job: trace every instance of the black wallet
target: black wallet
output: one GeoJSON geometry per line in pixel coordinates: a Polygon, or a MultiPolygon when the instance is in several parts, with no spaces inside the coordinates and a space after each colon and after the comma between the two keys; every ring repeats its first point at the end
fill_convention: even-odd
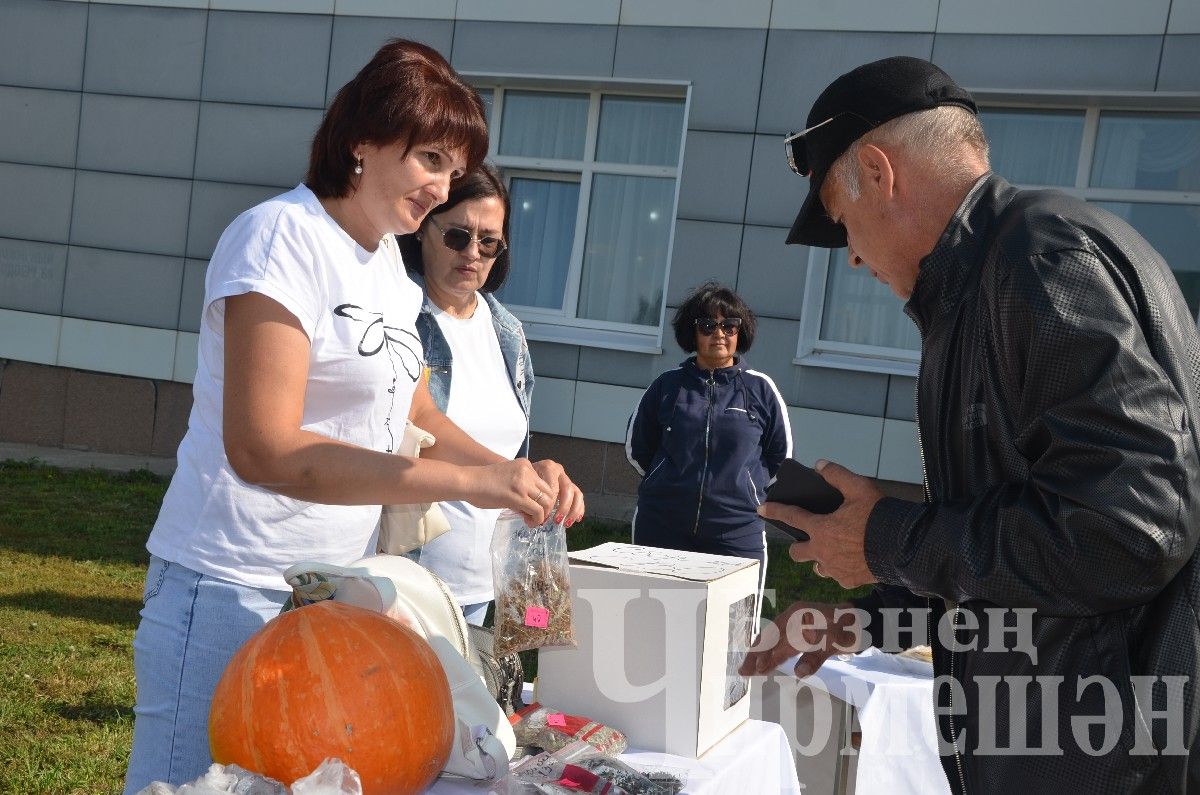
{"type": "MultiPolygon", "coordinates": [[[[831,485],[815,470],[792,459],[785,459],[778,470],[775,481],[766,491],[766,501],[777,502],[800,507],[812,513],[824,514],[833,512],[841,505],[844,499],[842,493],[831,485]]],[[[782,530],[799,541],[809,541],[809,536],[803,531],[778,520],[767,520],[774,526],[782,530]]]]}

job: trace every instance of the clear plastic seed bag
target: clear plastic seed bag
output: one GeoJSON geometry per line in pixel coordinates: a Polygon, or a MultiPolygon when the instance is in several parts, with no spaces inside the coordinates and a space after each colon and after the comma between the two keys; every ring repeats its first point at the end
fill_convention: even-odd
{"type": "Polygon", "coordinates": [[[551,647],[577,648],[572,621],[569,570],[565,528],[551,520],[538,527],[528,527],[520,514],[507,510],[500,513],[491,544],[492,567],[496,593],[495,652],[497,656],[532,649],[551,647]]]}

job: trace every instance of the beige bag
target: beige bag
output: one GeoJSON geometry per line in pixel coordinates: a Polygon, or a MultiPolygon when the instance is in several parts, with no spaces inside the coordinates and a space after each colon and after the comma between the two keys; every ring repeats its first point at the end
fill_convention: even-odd
{"type": "MultiPolygon", "coordinates": [[[[401,504],[383,506],[380,524],[378,551],[386,554],[401,555],[425,544],[449,530],[450,526],[438,503],[401,504]]],[[[421,449],[432,446],[436,441],[434,436],[406,420],[404,435],[396,453],[416,457],[421,449]]]]}

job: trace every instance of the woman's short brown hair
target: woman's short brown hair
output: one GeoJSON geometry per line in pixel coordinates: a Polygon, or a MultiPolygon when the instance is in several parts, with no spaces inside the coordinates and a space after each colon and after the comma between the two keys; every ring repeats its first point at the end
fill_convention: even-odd
{"type": "Polygon", "coordinates": [[[696,353],[696,319],[720,317],[738,318],[742,321],[738,333],[736,353],[745,353],[752,346],[757,328],[757,317],[741,297],[733,290],[716,282],[710,281],[695,287],[687,296],[676,312],[672,324],[676,340],[682,350],[688,353],[696,353]]]}
{"type": "Polygon", "coordinates": [[[381,147],[403,140],[406,154],[412,147],[430,144],[465,153],[468,172],[482,162],[487,150],[487,130],[483,103],[477,92],[460,77],[437,51],[427,45],[395,38],[384,45],[353,79],[340,89],[328,109],[313,140],[305,184],[320,198],[340,198],[350,193],[352,172],[355,165],[354,148],[363,141],[381,147]]]}
{"type": "MultiPolygon", "coordinates": [[[[466,201],[495,197],[501,201],[504,213],[500,238],[509,244],[510,217],[511,206],[509,194],[498,171],[485,161],[474,170],[452,184],[447,201],[431,210],[422,224],[422,229],[426,228],[431,218],[446,212],[466,201]]],[[[424,276],[424,265],[418,233],[397,236],[403,262],[408,269],[424,276]]],[[[510,248],[506,246],[505,250],[496,257],[488,276],[479,291],[486,293],[496,292],[503,284],[510,270],[510,248]]]]}

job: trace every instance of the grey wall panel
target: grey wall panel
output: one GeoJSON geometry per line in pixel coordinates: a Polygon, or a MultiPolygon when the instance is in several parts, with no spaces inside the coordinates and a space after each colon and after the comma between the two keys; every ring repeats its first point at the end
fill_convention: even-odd
{"type": "Polygon", "coordinates": [[[74,170],[58,168],[12,164],[0,162],[0,227],[0,236],[56,243],[67,243],[71,220],[72,196],[76,178],[74,170]]]}
{"type": "Polygon", "coordinates": [[[681,178],[678,217],[694,220],[705,220],[740,224],[745,216],[747,187],[753,136],[748,134],[705,132],[688,132],[681,178]]]}
{"type": "Polygon", "coordinates": [[[449,20],[433,20],[386,18],[351,17],[339,16],[334,17],[326,98],[329,102],[339,89],[366,65],[381,45],[391,38],[400,37],[428,44],[449,59],[453,38],[453,22],[449,20]]]}
{"type": "Polygon", "coordinates": [[[185,180],[80,171],[77,175],[71,230],[71,244],[79,246],[173,256],[183,256],[186,237],[190,183],[185,180]]]}
{"type": "Polygon", "coordinates": [[[771,30],[768,38],[758,119],[757,132],[783,134],[804,128],[806,118],[817,95],[836,77],[862,64],[881,58],[896,55],[909,55],[928,59],[933,51],[933,35],[921,33],[893,33],[771,30]]]}
{"type": "Polygon", "coordinates": [[[795,379],[798,368],[791,363],[794,358],[799,331],[799,324],[793,321],[760,316],[758,324],[758,331],[751,349],[746,353],[745,360],[750,368],[766,373],[774,380],[786,403],[790,405],[799,405],[796,399],[795,379]]]}
{"type": "Polygon", "coordinates": [[[1200,91],[1200,35],[1170,35],[1165,37],[1156,89],[1162,91],[1200,91]]]}
{"type": "Polygon", "coordinates": [[[92,5],[88,28],[84,86],[87,91],[182,99],[199,99],[207,17],[205,10],[108,5],[97,3],[92,5]]]}
{"type": "MultiPolygon", "coordinates": [[[[1057,34],[1083,35],[1088,34],[1161,34],[1167,29],[1172,0],[1140,0],[1134,3],[1127,0],[1015,0],[999,4],[992,0],[957,0],[949,3],[938,3],[937,31],[953,33],[1032,34],[1036,35],[1057,34]]],[[[1189,0],[1174,0],[1174,5],[1182,5],[1189,0]]]]}
{"type": "Polygon", "coordinates": [[[199,102],[84,93],[82,103],[82,117],[79,130],[78,168],[83,169],[186,178],[192,177],[199,102]]]}
{"type": "Polygon", "coordinates": [[[208,260],[222,232],[240,213],[282,192],[278,187],[253,186],[197,181],[193,183],[188,226],[188,237],[186,255],[191,258],[208,260]]]}
{"type": "Polygon", "coordinates": [[[160,328],[175,329],[183,274],[183,259],[70,246],[63,303],[63,315],[71,317],[160,328]]]}
{"type": "Polygon", "coordinates": [[[641,26],[670,26],[685,25],[696,28],[741,29],[764,29],[770,26],[771,22],[773,0],[747,0],[739,3],[721,2],[697,2],[693,0],[657,0],[657,2],[620,2],[620,22],[625,28],[641,26]]]}
{"type": "Polygon", "coordinates": [[[61,312],[64,279],[67,257],[67,246],[63,245],[0,238],[0,308],[45,314],[56,315],[61,312]]]}
{"type": "MultiPolygon", "coordinates": [[[[889,375],[828,368],[797,366],[793,384],[794,396],[789,402],[802,407],[876,417],[884,416],[888,395],[889,375]]],[[[796,339],[794,335],[791,342],[793,357],[795,352],[796,339]]]]}
{"type": "Polygon", "coordinates": [[[915,392],[916,378],[907,376],[893,375],[889,380],[887,404],[885,417],[891,419],[915,421],[915,392]]]}
{"type": "Polygon", "coordinates": [[[575,380],[578,374],[579,346],[537,341],[529,341],[530,353],[536,376],[575,380]]]}
{"type": "Polygon", "coordinates": [[[177,328],[182,331],[195,332],[199,331],[205,288],[204,282],[208,263],[204,260],[186,259],[184,263],[183,277],[177,328]]]}
{"type": "Polygon", "coordinates": [[[0,84],[29,87],[78,90],[82,83],[88,4],[47,0],[5,0],[0,6],[0,84]]]}
{"type": "Polygon", "coordinates": [[[332,16],[210,11],[205,51],[202,95],[205,100],[319,108],[324,106],[332,20],[332,16]]]}
{"type": "Polygon", "coordinates": [[[455,24],[452,63],[457,70],[568,76],[612,76],[617,28],[612,25],[582,25],[459,21],[455,24]]]}
{"type": "Polygon", "coordinates": [[[456,0],[453,4],[445,3],[452,16],[462,20],[513,21],[569,23],[580,25],[615,24],[619,23],[621,0],[595,0],[588,2],[573,0],[566,2],[547,2],[543,0],[456,0]]]}
{"type": "Polygon", "coordinates": [[[28,164],[74,167],[80,108],[80,95],[76,92],[18,88],[0,86],[0,160],[28,164]]]}
{"type": "MultiPolygon", "coordinates": [[[[580,355],[579,380],[598,383],[624,386],[642,389],[649,385],[659,374],[674,367],[688,355],[681,350],[675,342],[673,333],[668,325],[664,334],[663,347],[664,353],[655,355],[587,347],[581,348],[580,355]]],[[[669,319],[673,312],[668,312],[669,319]]]]}
{"type": "Polygon", "coordinates": [[[305,177],[312,138],[320,123],[322,113],[317,110],[209,103],[201,104],[195,171],[196,179],[293,188],[305,177]]]}
{"type": "Polygon", "coordinates": [[[932,60],[942,67],[960,84],[973,89],[1004,88],[1035,90],[1154,90],[1162,40],[1162,36],[1094,36],[938,34],[935,40],[932,60]]]}
{"type": "Polygon", "coordinates": [[[580,350],[580,380],[589,382],[640,388],[644,388],[660,373],[667,367],[662,355],[652,355],[583,346],[580,350]]]}
{"type": "Polygon", "coordinates": [[[694,129],[741,132],[754,130],[766,37],[766,30],[732,30],[728,29],[641,27],[621,26],[617,38],[615,76],[643,79],[664,78],[691,81],[693,86],[688,126],[694,129]]]}
{"type": "Polygon", "coordinates": [[[793,173],[787,165],[782,135],[759,135],[755,137],[747,202],[746,223],[764,226],[776,226],[790,228],[808,192],[809,180],[793,173]]]}
{"type": "Polygon", "coordinates": [[[740,224],[732,224],[701,221],[679,220],[676,225],[671,267],[666,299],[669,304],[678,305],[692,288],[705,281],[716,280],[732,287],[737,283],[739,253],[741,248],[742,228],[740,224]]]}
{"type": "Polygon", "coordinates": [[[807,271],[808,249],[803,246],[788,246],[784,242],[788,230],[782,228],[753,226],[747,225],[744,231],[737,286],[740,293],[756,314],[795,320],[800,320],[807,271]]]}
{"type": "Polygon", "coordinates": [[[1167,30],[1170,34],[1200,34],[1200,0],[1172,0],[1167,30]]]}

